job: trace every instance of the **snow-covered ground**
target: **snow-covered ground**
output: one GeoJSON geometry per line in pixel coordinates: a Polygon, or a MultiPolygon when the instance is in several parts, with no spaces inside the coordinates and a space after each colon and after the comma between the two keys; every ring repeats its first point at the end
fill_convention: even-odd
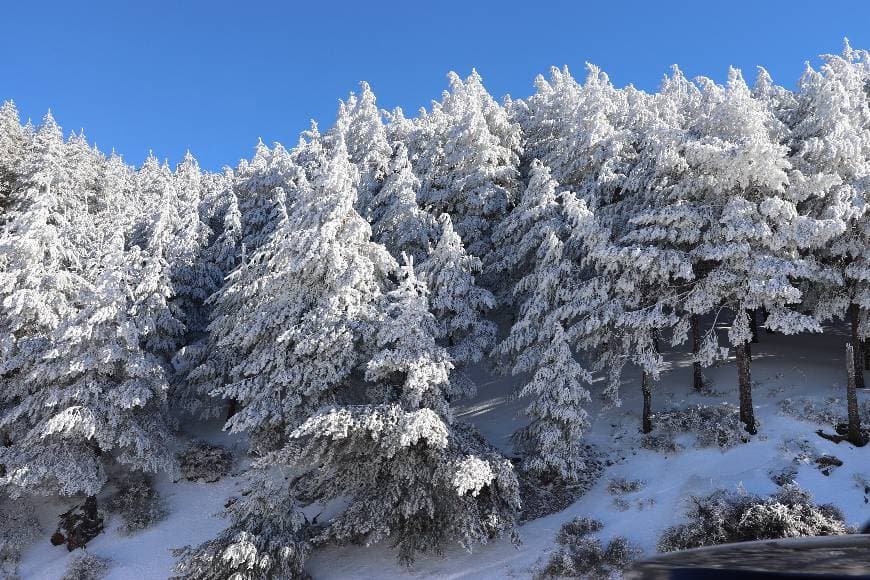
{"type": "MultiPolygon", "coordinates": [[[[622,389],[623,407],[596,411],[588,440],[614,462],[587,494],[564,511],[521,526],[522,545],[517,549],[507,541],[499,541],[467,553],[458,547],[440,557],[421,557],[411,569],[401,568],[388,546],[326,548],[314,554],[307,567],[315,578],[526,578],[553,548],[555,535],[562,523],[578,515],[591,515],[605,523],[601,538],[623,534],[650,554],[662,530],[682,520],[682,501],[688,494],[702,494],[717,488],[743,485],[748,491],[766,495],[777,489],[767,473],[789,463],[780,446],[788,439],[807,440],[821,454],[833,454],[844,462],[827,477],[811,464],[800,466],[796,481],[819,501],[838,504],[852,525],[870,520],[870,504],[865,503],[864,490],[855,486],[855,473],[870,475],[870,447],[856,448],[847,443],[836,444],[815,435],[819,425],[781,415],[780,402],[786,397],[843,398],[845,327],[831,327],[822,335],[783,336],[761,333],[761,343],[753,346],[754,402],[761,429],[753,441],[725,451],[691,448],[670,455],[641,449],[639,434],[640,388],[628,372],[622,389]],[[626,496],[630,509],[618,508],[605,487],[613,477],[645,480],[644,488],[626,496]]],[[[154,527],[129,537],[118,534],[118,521],[111,521],[108,531],[88,544],[89,551],[113,560],[108,579],[167,578],[173,565],[170,549],[213,538],[225,523],[218,515],[227,497],[237,493],[240,482],[234,477],[212,484],[159,482],[159,491],[169,500],[170,516],[154,527]]],[[[518,380],[478,369],[475,376],[480,388],[477,396],[457,407],[457,417],[474,423],[492,443],[510,453],[509,435],[523,423],[517,413],[524,404],[509,397],[518,380]]],[[[700,395],[690,390],[690,365],[684,352],[673,353],[671,370],[662,376],[653,397],[654,410],[668,405],[715,404],[723,400],[737,404],[736,370],[733,363],[705,370],[717,395],[700,395]]],[[[71,556],[63,547],[51,547],[47,534],[24,555],[21,571],[22,578],[59,578],[71,556]]],[[[42,505],[44,528],[51,532],[63,505],[42,505]]],[[[870,399],[870,392],[859,392],[861,400],[870,399]]]]}

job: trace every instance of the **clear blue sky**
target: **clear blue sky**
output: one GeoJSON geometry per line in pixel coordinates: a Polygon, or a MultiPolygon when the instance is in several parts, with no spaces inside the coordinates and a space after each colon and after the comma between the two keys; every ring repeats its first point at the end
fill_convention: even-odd
{"type": "Polygon", "coordinates": [[[324,0],[289,2],[161,1],[129,2],[4,2],[0,18],[0,100],[14,98],[24,118],[40,119],[49,107],[66,131],[82,128],[104,151],[113,148],[139,165],[149,149],[175,163],[189,148],[206,168],[215,169],[250,156],[258,137],[291,145],[313,117],[325,127],[333,121],[337,103],[362,80],[369,80],[383,109],[401,105],[409,114],[441,95],[449,69],[465,75],[475,66],[494,96],[531,94],[533,78],[553,65],[567,64],[581,78],[585,61],[600,65],[618,85],[632,83],[643,89],[655,89],[671,63],[678,63],[690,77],[701,74],[723,81],[729,63],[744,69],[747,78],[754,78],[757,63],[767,67],[777,82],[793,87],[807,60],[826,52],[839,52],[844,35],[858,48],[870,48],[870,2],[770,1],[697,1],[491,2],[430,0],[331,2],[324,0]]]}

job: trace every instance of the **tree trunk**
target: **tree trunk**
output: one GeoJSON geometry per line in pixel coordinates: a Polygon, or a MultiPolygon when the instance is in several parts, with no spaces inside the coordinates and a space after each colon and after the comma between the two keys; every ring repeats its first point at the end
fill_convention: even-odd
{"type": "Polygon", "coordinates": [[[854,351],[854,364],[856,388],[864,388],[863,364],[862,343],[859,333],[859,327],[861,315],[860,308],[855,304],[850,305],[851,333],[851,340],[854,351]]]}
{"type": "Polygon", "coordinates": [[[847,434],[848,440],[854,445],[859,446],[863,444],[861,431],[856,389],[856,368],[858,365],[855,359],[853,345],[848,343],[846,345],[847,385],[848,429],[847,434]]]}
{"type": "MultiPolygon", "coordinates": [[[[690,318],[692,335],[692,348],[693,358],[697,359],[698,354],[701,348],[701,334],[699,318],[697,314],[692,314],[690,318]]],[[[693,387],[696,391],[700,391],[704,389],[702,369],[700,361],[693,360],[693,387]]]]}
{"type": "Polygon", "coordinates": [[[642,374],[642,380],[641,385],[643,396],[642,425],[642,431],[644,434],[652,432],[651,407],[651,375],[645,371],[642,374]]]}
{"type": "Polygon", "coordinates": [[[864,339],[862,346],[864,363],[864,370],[870,370],[870,339],[864,339]]]}
{"type": "Polygon", "coordinates": [[[227,409],[227,415],[226,419],[228,420],[235,415],[238,410],[238,401],[234,398],[230,398],[228,402],[227,409]]]}
{"type": "Polygon", "coordinates": [[[751,383],[749,349],[749,343],[742,343],[735,346],[738,371],[740,410],[739,409],[740,419],[748,433],[752,434],[757,434],[752,400],[751,383]]]}
{"type": "Polygon", "coordinates": [[[757,310],[747,310],[747,314],[749,318],[750,326],[752,336],[751,343],[758,343],[759,339],[758,338],[757,310]]]}

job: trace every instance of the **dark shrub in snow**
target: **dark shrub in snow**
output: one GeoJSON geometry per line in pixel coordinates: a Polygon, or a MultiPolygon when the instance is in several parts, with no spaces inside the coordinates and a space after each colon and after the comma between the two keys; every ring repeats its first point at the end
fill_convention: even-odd
{"type": "Polygon", "coordinates": [[[109,560],[95,556],[95,555],[85,552],[70,561],[62,580],[98,580],[106,576],[109,566],[109,560]]]}
{"type": "Polygon", "coordinates": [[[203,442],[199,442],[191,445],[178,456],[182,477],[189,481],[198,481],[210,483],[218,481],[229,473],[233,462],[233,457],[230,451],[220,446],[214,446],[203,442]]]}
{"type": "Polygon", "coordinates": [[[83,504],[75,506],[68,511],[60,515],[58,529],[52,537],[52,543],[58,545],[65,542],[69,551],[84,547],[92,539],[103,531],[104,523],[103,516],[99,513],[96,500],[93,496],[89,496],[83,504]]]}
{"type": "Polygon", "coordinates": [[[142,474],[132,474],[118,484],[118,490],[107,502],[108,509],[120,515],[123,521],[121,532],[130,533],[144,529],[161,520],[167,515],[167,509],[165,504],[154,487],[150,478],[142,474]]]}
{"type": "Polygon", "coordinates": [[[666,530],[659,540],[658,549],[665,552],[733,542],[806,536],[829,535],[838,535],[850,532],[839,509],[832,505],[815,505],[809,493],[794,485],[785,485],[773,495],[765,498],[743,492],[718,490],[705,497],[690,496],[686,522],[666,530]]]}
{"type": "Polygon", "coordinates": [[[565,577],[608,578],[627,567],[639,555],[639,550],[623,537],[613,538],[606,546],[593,535],[603,528],[601,522],[590,518],[578,517],[562,526],[557,536],[558,550],[551,555],[550,559],[538,576],[542,578],[565,577]]]}

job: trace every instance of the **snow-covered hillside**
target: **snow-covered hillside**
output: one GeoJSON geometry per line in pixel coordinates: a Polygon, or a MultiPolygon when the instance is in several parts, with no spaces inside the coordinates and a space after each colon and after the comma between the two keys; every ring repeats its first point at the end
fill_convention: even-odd
{"type": "MultiPolygon", "coordinates": [[[[818,453],[836,456],[844,463],[826,476],[813,463],[800,464],[795,481],[819,500],[840,506],[853,526],[870,521],[870,509],[864,489],[856,484],[855,474],[870,478],[870,448],[856,448],[848,443],[835,444],[814,434],[819,427],[831,431],[831,427],[785,416],[780,410],[782,400],[809,398],[821,404],[829,397],[841,399],[841,411],[845,415],[843,346],[848,339],[845,327],[828,327],[824,335],[787,336],[763,334],[753,354],[759,434],[750,442],[728,450],[692,448],[690,436],[683,442],[687,449],[667,454],[640,448],[640,389],[636,380],[623,383],[623,408],[596,411],[587,439],[613,461],[589,492],[565,510],[520,526],[522,543],[517,549],[508,541],[497,541],[468,553],[457,546],[440,557],[421,557],[411,569],[400,566],[389,546],[327,548],[315,553],[308,564],[310,572],[316,579],[459,578],[528,578],[552,548],[560,525],[578,515],[593,515],[605,524],[601,536],[624,535],[641,546],[647,554],[654,553],[657,538],[665,528],[681,521],[684,498],[722,488],[744,487],[749,491],[766,495],[777,489],[769,474],[789,465],[795,455],[782,447],[790,440],[807,441],[818,453]],[[631,507],[621,510],[606,489],[610,478],[643,479],[644,488],[626,497],[631,507]]],[[[228,497],[240,491],[238,479],[230,477],[214,484],[160,481],[159,491],[169,499],[170,517],[149,529],[127,538],[116,533],[117,522],[88,546],[88,551],[114,560],[107,578],[120,580],[169,577],[174,563],[170,549],[202,542],[216,535],[226,522],[217,515],[228,497]]],[[[456,409],[457,415],[474,423],[488,439],[510,453],[509,437],[522,423],[520,402],[509,400],[518,381],[479,369],[474,374],[480,385],[479,394],[456,409]]],[[[715,404],[722,400],[737,403],[736,374],[733,362],[705,371],[716,393],[706,397],[691,390],[691,368],[686,354],[677,352],[653,399],[655,409],[666,405],[715,404]]],[[[21,566],[22,578],[59,578],[72,555],[63,547],[52,547],[44,536],[26,553],[21,566]]],[[[52,528],[63,504],[53,503],[42,507],[45,529],[52,528]]],[[[859,392],[862,401],[870,401],[870,392],[859,392]]]]}

